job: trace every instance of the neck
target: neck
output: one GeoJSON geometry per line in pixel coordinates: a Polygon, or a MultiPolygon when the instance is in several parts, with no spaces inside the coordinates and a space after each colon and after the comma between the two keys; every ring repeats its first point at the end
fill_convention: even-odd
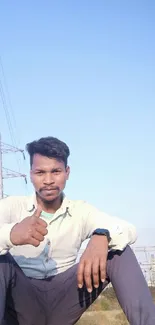
{"type": "Polygon", "coordinates": [[[55,213],[60,207],[62,203],[63,198],[62,195],[61,195],[54,200],[52,201],[45,201],[36,194],[37,202],[41,207],[43,210],[44,211],[48,213],[55,213]]]}

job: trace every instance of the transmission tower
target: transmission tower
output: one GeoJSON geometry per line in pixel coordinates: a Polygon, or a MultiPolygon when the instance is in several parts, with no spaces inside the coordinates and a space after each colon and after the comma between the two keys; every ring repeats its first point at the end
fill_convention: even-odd
{"type": "Polygon", "coordinates": [[[19,172],[17,172],[13,170],[3,167],[3,154],[16,153],[20,152],[23,156],[24,161],[25,159],[24,150],[18,148],[2,142],[1,137],[1,133],[0,136],[0,198],[1,200],[4,196],[4,188],[3,181],[4,179],[13,178],[21,177],[24,178],[26,184],[27,184],[27,180],[26,175],[19,172]]]}
{"type": "Polygon", "coordinates": [[[140,265],[146,280],[149,286],[154,287],[155,287],[155,246],[141,246],[139,247],[134,247],[134,250],[135,254],[138,254],[139,258],[138,258],[140,263],[139,263],[140,265]]]}

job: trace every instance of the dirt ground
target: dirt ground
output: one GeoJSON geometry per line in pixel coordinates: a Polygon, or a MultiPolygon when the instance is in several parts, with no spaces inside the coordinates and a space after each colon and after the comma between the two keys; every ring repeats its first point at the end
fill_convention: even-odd
{"type": "MultiPolygon", "coordinates": [[[[124,314],[121,309],[116,297],[113,289],[111,288],[105,291],[88,310],[89,311],[86,311],[77,324],[78,325],[129,325],[129,324],[124,314]]],[[[154,301],[155,303],[155,288],[150,288],[154,301]]]]}
{"type": "Polygon", "coordinates": [[[127,325],[129,324],[126,319],[126,318],[123,313],[117,310],[112,310],[114,311],[102,311],[94,312],[96,311],[89,312],[84,314],[81,319],[77,324],[78,325],[127,325]]]}

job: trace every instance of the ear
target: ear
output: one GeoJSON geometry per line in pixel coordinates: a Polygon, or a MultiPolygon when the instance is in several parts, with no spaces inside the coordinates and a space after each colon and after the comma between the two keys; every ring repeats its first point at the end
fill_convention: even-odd
{"type": "Polygon", "coordinates": [[[70,179],[69,178],[70,172],[70,167],[68,165],[66,168],[66,180],[70,179]]]}

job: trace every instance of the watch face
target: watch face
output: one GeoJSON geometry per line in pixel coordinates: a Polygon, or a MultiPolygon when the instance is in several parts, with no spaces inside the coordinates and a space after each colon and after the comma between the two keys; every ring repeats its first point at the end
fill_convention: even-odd
{"type": "Polygon", "coordinates": [[[108,232],[107,231],[106,229],[99,229],[101,228],[95,230],[97,231],[94,231],[100,234],[104,234],[108,232]]]}
{"type": "Polygon", "coordinates": [[[110,239],[110,234],[108,230],[106,229],[101,229],[99,228],[95,230],[94,233],[94,234],[107,236],[108,239],[110,239]]]}

